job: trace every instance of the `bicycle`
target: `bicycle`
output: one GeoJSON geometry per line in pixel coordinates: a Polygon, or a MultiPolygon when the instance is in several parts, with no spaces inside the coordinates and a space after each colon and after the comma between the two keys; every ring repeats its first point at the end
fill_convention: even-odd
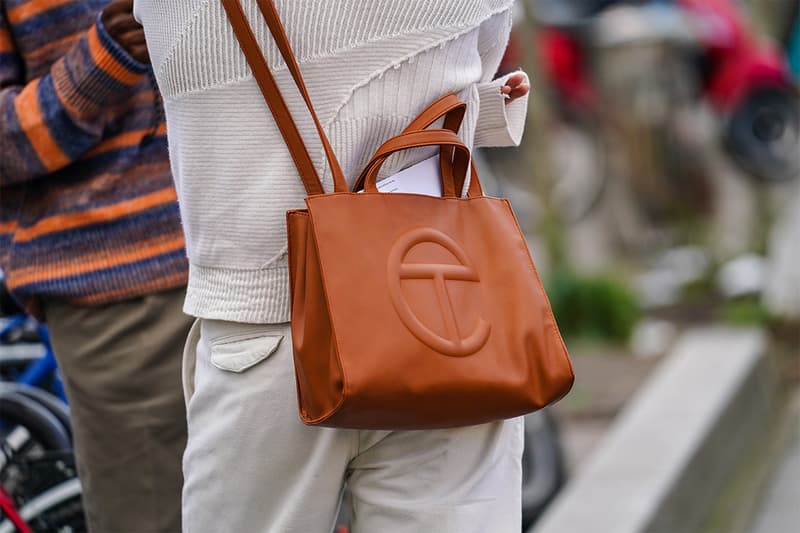
{"type": "Polygon", "coordinates": [[[46,328],[29,318],[13,303],[0,279],[0,330],[0,533],[78,533],[86,530],[81,500],[81,488],[74,462],[68,407],[46,328]]]}

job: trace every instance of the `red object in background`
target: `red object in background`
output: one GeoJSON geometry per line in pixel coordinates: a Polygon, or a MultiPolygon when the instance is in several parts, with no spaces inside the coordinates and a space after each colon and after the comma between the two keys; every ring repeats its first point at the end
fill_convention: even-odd
{"type": "Polygon", "coordinates": [[[5,516],[15,527],[18,533],[34,533],[19,514],[13,500],[3,487],[0,487],[0,512],[2,512],[1,517],[5,516]]]}
{"type": "MultiPolygon", "coordinates": [[[[675,5],[689,13],[707,67],[705,93],[712,105],[724,112],[729,112],[742,102],[754,88],[792,86],[787,65],[778,47],[757,38],[749,29],[744,18],[733,0],[674,0],[675,5]]],[[[543,71],[550,83],[567,103],[591,108],[598,102],[586,63],[584,45],[569,28],[543,26],[538,34],[537,47],[541,57],[543,71]]],[[[500,68],[500,74],[516,69],[521,59],[520,46],[514,33],[500,68]]]]}
{"type": "MultiPolygon", "coordinates": [[[[589,79],[585,65],[584,50],[578,40],[568,31],[553,27],[545,27],[538,31],[536,49],[540,56],[543,73],[559,95],[569,103],[584,107],[592,107],[596,101],[596,97],[589,79]]],[[[518,35],[512,32],[511,36],[504,55],[498,68],[497,75],[504,75],[518,69],[523,59],[518,35]]]]}
{"type": "MultiPolygon", "coordinates": [[[[542,69],[549,82],[553,85],[559,95],[571,103],[584,106],[589,105],[595,101],[594,93],[591,86],[584,63],[584,53],[581,44],[567,31],[552,27],[544,27],[538,33],[537,50],[540,55],[542,69]]],[[[504,55],[498,68],[497,76],[501,76],[517,70],[522,63],[523,57],[518,35],[512,32],[504,55]]]]}
{"type": "Polygon", "coordinates": [[[542,29],[538,35],[538,47],[541,57],[543,70],[560,95],[569,103],[584,107],[593,107],[596,101],[595,94],[588,78],[583,48],[576,38],[567,31],[551,27],[542,29]]]}
{"type": "Polygon", "coordinates": [[[677,0],[679,5],[691,13],[697,36],[707,58],[710,69],[706,89],[709,100],[718,108],[727,111],[741,103],[753,87],[775,86],[786,87],[790,82],[787,66],[778,48],[758,39],[748,28],[736,5],[731,0],[677,0]]]}
{"type": "MultiPolygon", "coordinates": [[[[600,116],[603,95],[599,93],[588,60],[595,44],[593,31],[596,18],[604,9],[625,3],[625,9],[632,10],[667,4],[687,21],[694,37],[694,49],[700,61],[689,63],[691,56],[683,55],[689,67],[696,67],[702,96],[715,110],[723,126],[721,137],[726,149],[737,163],[749,176],[762,181],[783,181],[800,175],[800,161],[797,157],[797,146],[800,139],[800,110],[789,66],[778,46],[757,36],[748,26],[746,18],[734,0],[675,0],[632,3],[624,0],[550,0],[562,16],[537,18],[540,26],[535,44],[541,57],[542,74],[557,96],[556,102],[563,105],[563,118],[568,119],[573,111],[592,117],[600,116]]],[[[502,67],[508,71],[520,63],[518,35],[512,34],[512,41],[502,67]]],[[[651,23],[655,31],[657,22],[641,16],[642,24],[651,23]]],[[[677,42],[684,51],[686,41],[682,36],[677,42]]],[[[630,39],[629,46],[637,46],[636,39],[630,39]]]]}

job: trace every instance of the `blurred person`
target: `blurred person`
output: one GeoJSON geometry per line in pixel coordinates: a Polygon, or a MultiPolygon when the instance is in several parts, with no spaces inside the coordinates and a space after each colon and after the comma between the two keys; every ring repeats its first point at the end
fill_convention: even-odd
{"type": "Polygon", "coordinates": [[[60,1],[0,0],[0,264],[12,294],[30,313],[47,323],[70,403],[77,466],[83,489],[83,501],[90,531],[97,533],[173,532],[180,530],[181,455],[185,444],[185,413],[180,382],[180,355],[191,321],[180,311],[188,272],[175,192],[169,168],[162,109],[151,70],[141,28],[131,16],[132,0],[64,0],[60,1]]]}
{"type": "MultiPolygon", "coordinates": [[[[183,361],[189,431],[184,463],[184,532],[234,531],[252,533],[323,532],[332,530],[345,478],[353,499],[354,532],[519,533],[521,526],[521,491],[522,418],[469,427],[423,431],[363,431],[303,426],[298,416],[292,353],[285,211],[304,206],[305,189],[246,62],[220,2],[135,1],[135,15],[145,28],[149,50],[165,104],[172,166],[179,193],[191,269],[184,311],[199,318],[189,336],[183,361]]],[[[519,144],[525,118],[528,87],[527,77],[518,71],[492,82],[510,33],[512,0],[344,0],[337,2],[282,0],[276,3],[318,114],[351,185],[378,146],[401,130],[432,101],[449,92],[458,92],[469,106],[460,134],[470,146],[519,144]]],[[[243,6],[312,155],[326,189],[332,191],[332,179],[312,123],[258,12],[255,0],[243,0],[243,6]]],[[[384,165],[384,176],[436,154],[435,149],[406,152],[384,165]]]]}

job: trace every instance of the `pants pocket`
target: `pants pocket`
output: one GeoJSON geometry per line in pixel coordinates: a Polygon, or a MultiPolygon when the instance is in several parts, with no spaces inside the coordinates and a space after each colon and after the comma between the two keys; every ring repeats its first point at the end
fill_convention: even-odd
{"type": "Polygon", "coordinates": [[[183,353],[182,364],[182,380],[184,397],[187,407],[195,388],[195,374],[197,354],[197,348],[201,335],[200,319],[195,319],[188,334],[183,353]]]}
{"type": "Polygon", "coordinates": [[[210,361],[217,368],[224,371],[239,373],[243,372],[264,361],[278,349],[284,337],[283,335],[273,334],[256,334],[252,333],[212,340],[210,344],[210,361]]]}

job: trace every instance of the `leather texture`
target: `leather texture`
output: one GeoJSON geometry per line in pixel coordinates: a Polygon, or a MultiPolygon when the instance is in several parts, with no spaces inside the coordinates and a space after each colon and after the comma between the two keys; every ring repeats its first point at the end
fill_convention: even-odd
{"type": "Polygon", "coordinates": [[[468,149],[456,135],[466,107],[455,95],[445,95],[422,112],[402,133],[381,145],[355,184],[365,188],[362,194],[348,192],[339,166],[317,118],[272,0],[257,0],[261,12],[314,119],[334,176],[335,192],[325,195],[311,160],[237,0],[222,0],[240,44],[294,159],[307,192],[306,209],[287,212],[292,313],[291,326],[300,417],[306,424],[361,429],[423,429],[465,426],[518,416],[539,409],[565,396],[574,381],[573,369],[521,231],[508,201],[484,196],[468,149]],[[377,192],[375,181],[380,166],[393,152],[423,146],[440,146],[443,197],[377,192]],[[459,194],[470,171],[468,198],[459,194]],[[427,129],[442,118],[443,128],[427,129]]]}

